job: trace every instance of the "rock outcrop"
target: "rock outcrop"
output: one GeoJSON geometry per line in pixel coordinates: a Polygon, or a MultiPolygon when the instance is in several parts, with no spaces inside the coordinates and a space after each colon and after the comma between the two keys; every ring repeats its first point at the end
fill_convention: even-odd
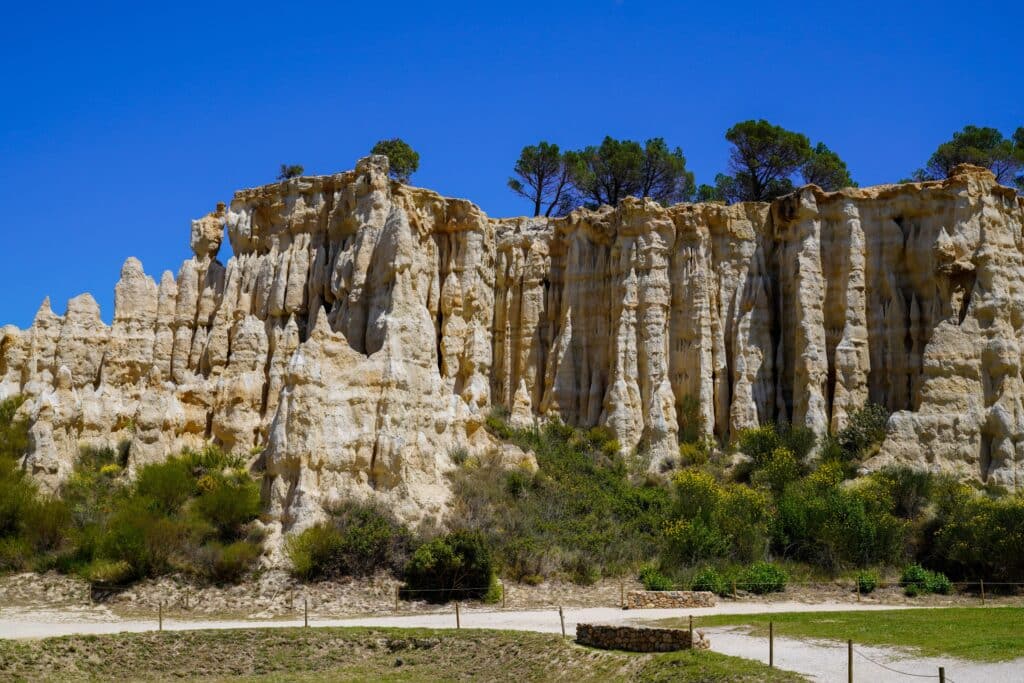
{"type": "Polygon", "coordinates": [[[236,193],[234,200],[191,225],[192,257],[157,284],[134,258],[126,262],[117,285],[113,324],[107,327],[89,294],[74,298],[60,317],[45,300],[29,330],[0,330],[0,396],[24,395],[23,412],[33,423],[26,467],[51,488],[68,475],[80,445],[127,447],[130,467],[210,442],[248,457],[263,476],[268,517],[287,531],[315,522],[332,500],[352,496],[381,498],[408,520],[443,513],[452,452],[505,453],[482,428],[488,411],[502,406],[519,427],[554,417],[575,425],[607,425],[627,453],[639,449],[656,469],[671,461],[689,405],[696,405],[706,433],[724,445],[741,429],[779,418],[823,432],[843,428],[851,412],[871,400],[892,410],[887,439],[869,467],[898,461],[1017,488],[1024,486],[1024,384],[1021,372],[1024,303],[1024,200],[980,168],[960,167],[945,181],[824,192],[812,185],[770,204],[683,204],[667,208],[639,198],[558,219],[490,219],[472,203],[390,181],[385,157],[369,157],[345,174],[299,178],[236,193]],[[225,228],[234,254],[225,266],[216,259],[225,228]]]}

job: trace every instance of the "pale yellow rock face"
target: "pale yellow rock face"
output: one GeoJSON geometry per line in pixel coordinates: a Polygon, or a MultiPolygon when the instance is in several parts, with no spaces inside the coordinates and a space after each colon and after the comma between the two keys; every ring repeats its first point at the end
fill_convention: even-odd
{"type": "Polygon", "coordinates": [[[655,470],[672,462],[685,405],[695,399],[707,434],[725,445],[743,428],[782,419],[823,432],[842,429],[851,413],[870,399],[892,411],[887,438],[867,468],[898,462],[1018,488],[1024,487],[1024,394],[1020,341],[1024,324],[1024,201],[981,169],[961,167],[947,181],[825,192],[811,186],[770,204],[660,206],[648,200],[627,199],[617,209],[581,210],[560,219],[490,219],[473,204],[388,180],[385,157],[369,157],[345,174],[300,178],[236,193],[232,203],[191,224],[192,258],[156,283],[134,258],[126,261],[117,287],[113,326],[105,325],[91,296],[76,297],[61,317],[45,301],[30,329],[0,328],[0,395],[24,394],[34,442],[25,464],[46,486],[54,487],[69,473],[80,445],[127,446],[131,468],[210,442],[244,456],[262,473],[268,516],[281,532],[298,530],[320,519],[332,502],[346,497],[379,498],[408,521],[444,513],[455,449],[524,467],[531,455],[507,452],[482,429],[487,413],[499,406],[522,428],[553,418],[581,426],[606,425],[630,454],[638,447],[655,470]],[[216,258],[225,226],[234,255],[224,266],[216,258]]]}

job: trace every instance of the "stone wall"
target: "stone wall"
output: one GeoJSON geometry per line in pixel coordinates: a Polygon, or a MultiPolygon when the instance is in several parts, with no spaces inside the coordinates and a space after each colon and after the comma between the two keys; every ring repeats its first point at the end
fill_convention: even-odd
{"type": "MultiPolygon", "coordinates": [[[[593,647],[640,652],[664,652],[691,649],[690,630],[679,629],[593,624],[581,624],[577,625],[576,643],[593,647]]],[[[691,646],[695,649],[709,649],[711,643],[702,630],[696,628],[691,646]]]]}
{"type": "Polygon", "coordinates": [[[715,594],[708,591],[632,591],[626,594],[625,609],[680,608],[692,608],[713,607],[716,603],[715,594]]]}

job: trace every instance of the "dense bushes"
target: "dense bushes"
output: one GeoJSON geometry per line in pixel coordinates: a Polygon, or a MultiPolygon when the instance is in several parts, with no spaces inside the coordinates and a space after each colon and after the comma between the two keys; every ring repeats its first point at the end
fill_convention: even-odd
{"type": "Polygon", "coordinates": [[[722,486],[709,474],[695,470],[684,470],[673,476],[673,494],[670,518],[663,526],[661,551],[663,562],[692,565],[705,560],[722,558],[743,562],[764,558],[766,540],[770,511],[768,498],[762,493],[741,485],[722,486]]]}
{"type": "Polygon", "coordinates": [[[293,573],[306,580],[343,576],[367,576],[381,569],[399,571],[404,567],[413,544],[413,535],[388,512],[380,506],[349,501],[332,510],[329,521],[312,527],[289,539],[286,545],[286,552],[291,560],[293,573]]]}
{"type": "Polygon", "coordinates": [[[756,562],[742,571],[737,584],[739,588],[755,594],[764,594],[784,591],[789,576],[783,569],[776,565],[765,562],[756,562]]]}
{"type": "Polygon", "coordinates": [[[65,531],[70,519],[68,508],[62,501],[41,496],[32,480],[19,468],[19,462],[29,443],[27,421],[17,418],[17,411],[23,401],[18,397],[0,401],[0,571],[9,570],[45,569],[65,544],[65,531]]]}
{"type": "Polygon", "coordinates": [[[866,570],[857,573],[855,578],[857,585],[857,589],[858,593],[869,594],[873,592],[878,586],[880,581],[878,573],[873,570],[866,570]]]}
{"type": "Polygon", "coordinates": [[[890,513],[891,502],[878,495],[877,487],[867,485],[844,486],[838,468],[826,463],[811,476],[789,485],[777,499],[777,512],[772,527],[772,547],[782,556],[820,566],[832,571],[851,565],[861,567],[877,564],[896,564],[902,557],[906,544],[907,524],[890,513]]]}
{"type": "Polygon", "coordinates": [[[140,467],[133,482],[127,478],[125,453],[109,449],[84,449],[72,473],[56,497],[42,495],[17,462],[27,447],[27,424],[15,418],[19,400],[11,399],[0,403],[0,570],[57,569],[76,572],[92,581],[120,585],[137,579],[178,571],[217,582],[237,580],[254,566],[262,552],[261,536],[251,523],[259,513],[259,489],[239,461],[212,448],[196,453],[187,452],[163,462],[140,467]]]}
{"type": "Polygon", "coordinates": [[[942,488],[937,518],[933,524],[932,546],[926,552],[926,560],[958,578],[967,580],[984,579],[995,581],[1024,581],[1024,497],[1018,495],[1011,497],[993,498],[973,491],[962,485],[948,484],[942,488]]]}
{"type": "Polygon", "coordinates": [[[71,563],[94,582],[121,583],[175,571],[218,582],[235,581],[253,567],[261,554],[261,536],[250,524],[259,514],[259,488],[237,460],[211,447],[200,452],[189,452],[139,469],[133,486],[124,480],[113,452],[89,453],[82,459],[65,488],[64,497],[70,503],[75,524],[72,531],[78,542],[71,563]]]}
{"type": "Polygon", "coordinates": [[[943,573],[930,571],[917,564],[912,564],[904,569],[901,578],[901,583],[906,594],[911,597],[930,593],[949,594],[952,590],[952,584],[943,573]]]}
{"type": "Polygon", "coordinates": [[[471,599],[476,598],[492,601],[500,599],[501,595],[497,582],[493,560],[490,550],[480,534],[463,531],[457,531],[428,541],[415,550],[405,569],[406,593],[408,597],[435,602],[446,602],[453,599],[471,599]]]}
{"type": "Polygon", "coordinates": [[[645,590],[652,591],[666,591],[674,589],[673,581],[661,573],[655,565],[651,564],[646,564],[640,568],[638,577],[645,590]]]}
{"type": "Polygon", "coordinates": [[[504,575],[517,581],[534,582],[559,575],[581,583],[634,571],[645,559],[655,557],[670,500],[664,486],[632,482],[618,444],[605,429],[578,430],[553,422],[538,430],[512,431],[497,414],[490,417],[488,426],[497,436],[508,434],[518,446],[535,453],[539,469],[536,473],[525,469],[509,471],[498,463],[469,458],[453,475],[453,507],[447,521],[452,528],[481,534],[504,575]]]}

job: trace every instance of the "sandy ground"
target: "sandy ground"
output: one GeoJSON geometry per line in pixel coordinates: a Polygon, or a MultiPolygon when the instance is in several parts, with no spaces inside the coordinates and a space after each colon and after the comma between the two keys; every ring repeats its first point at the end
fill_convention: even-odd
{"type": "MultiPolygon", "coordinates": [[[[855,680],[864,682],[907,681],[910,677],[887,670],[880,665],[918,676],[938,676],[938,666],[945,666],[948,683],[984,682],[995,683],[1024,681],[1024,659],[1001,663],[983,663],[913,656],[894,648],[855,646],[855,680]]],[[[37,638],[63,635],[150,631],[158,627],[157,618],[123,618],[103,607],[81,608],[69,607],[47,610],[8,607],[0,610],[0,638],[37,638]]],[[[800,611],[804,612],[902,609],[898,606],[829,602],[810,604],[799,602],[725,603],[711,608],[660,610],[623,610],[615,608],[567,608],[564,612],[566,633],[572,638],[577,623],[639,623],[666,618],[720,614],[744,614],[800,611]]],[[[775,643],[775,665],[823,681],[846,680],[847,645],[833,642],[776,638],[775,643]]],[[[461,609],[461,627],[560,633],[561,623],[557,609],[529,610],[498,610],[478,608],[461,609]]],[[[455,611],[337,619],[310,615],[310,626],[355,626],[456,628],[455,611]]],[[[767,638],[749,636],[736,628],[706,628],[713,650],[726,654],[768,662],[767,638]]],[[[302,625],[302,617],[258,620],[185,620],[178,618],[164,618],[163,628],[169,630],[268,628],[302,625]]]]}

